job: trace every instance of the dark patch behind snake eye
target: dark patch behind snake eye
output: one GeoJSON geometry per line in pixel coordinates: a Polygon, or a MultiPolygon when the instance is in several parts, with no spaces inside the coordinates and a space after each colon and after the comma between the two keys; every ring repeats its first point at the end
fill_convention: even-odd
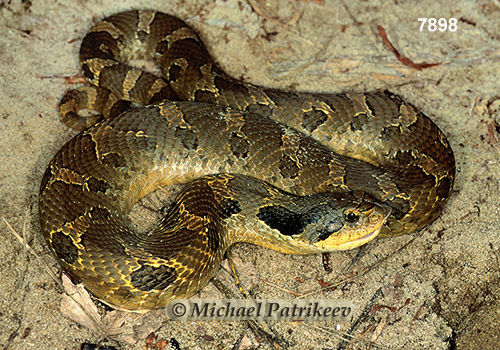
{"type": "Polygon", "coordinates": [[[159,290],[165,289],[174,282],[177,278],[177,274],[175,269],[169,266],[164,265],[157,267],[149,266],[146,261],[140,262],[141,266],[139,269],[135,271],[130,274],[130,278],[132,285],[142,291],[159,290]]]}
{"type": "Polygon", "coordinates": [[[302,215],[295,213],[284,207],[279,205],[273,206],[268,206],[260,208],[257,214],[258,218],[266,223],[269,227],[273,229],[277,229],[282,234],[287,236],[291,236],[296,235],[302,233],[304,229],[307,224],[302,220],[302,215]]]}

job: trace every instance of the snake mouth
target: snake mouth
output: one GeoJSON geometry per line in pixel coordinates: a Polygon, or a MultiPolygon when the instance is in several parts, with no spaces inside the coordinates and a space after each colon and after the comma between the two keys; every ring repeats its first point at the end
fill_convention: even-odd
{"type": "Polygon", "coordinates": [[[378,234],[380,230],[380,229],[377,230],[372,232],[364,236],[353,241],[352,242],[352,243],[357,242],[363,242],[368,241],[376,237],[378,234]]]}
{"type": "Polygon", "coordinates": [[[370,233],[355,240],[351,241],[341,244],[338,246],[338,250],[349,250],[358,247],[367,243],[377,237],[381,229],[381,227],[379,227],[379,228],[371,232],[370,233]]]}

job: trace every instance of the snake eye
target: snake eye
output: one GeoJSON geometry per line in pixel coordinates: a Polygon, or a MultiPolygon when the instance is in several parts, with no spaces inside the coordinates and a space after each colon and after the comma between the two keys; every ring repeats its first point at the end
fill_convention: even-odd
{"type": "Polygon", "coordinates": [[[358,213],[354,211],[350,211],[345,214],[345,218],[347,222],[354,223],[358,221],[360,217],[358,213]]]}

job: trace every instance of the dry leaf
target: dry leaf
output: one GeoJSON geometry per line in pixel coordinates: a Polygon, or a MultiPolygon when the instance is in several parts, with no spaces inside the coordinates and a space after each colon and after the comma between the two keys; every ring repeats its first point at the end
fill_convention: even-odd
{"type": "Polygon", "coordinates": [[[69,319],[89,329],[100,337],[112,339],[121,342],[129,344],[135,344],[139,339],[143,339],[152,332],[157,330],[162,324],[163,320],[161,310],[147,313],[148,314],[135,314],[116,310],[106,313],[105,317],[101,317],[95,304],[82,284],[74,285],[68,276],[63,275],[62,279],[64,288],[66,293],[63,295],[60,308],[63,315],[69,319]],[[136,326],[138,318],[141,319],[141,324],[136,326]]]}
{"type": "Polygon", "coordinates": [[[102,333],[99,325],[100,317],[96,306],[91,299],[89,294],[85,289],[82,284],[76,285],[73,284],[67,275],[63,274],[62,279],[63,284],[66,294],[63,294],[60,307],[62,314],[66,317],[98,334],[102,333]]]}

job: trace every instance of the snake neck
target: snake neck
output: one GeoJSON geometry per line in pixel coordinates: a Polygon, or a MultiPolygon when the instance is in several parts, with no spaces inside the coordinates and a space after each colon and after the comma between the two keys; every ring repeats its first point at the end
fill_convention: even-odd
{"type": "Polygon", "coordinates": [[[192,245],[205,244],[212,255],[220,250],[224,251],[233,244],[243,242],[255,244],[284,253],[301,254],[311,254],[336,250],[350,249],[374,239],[390,213],[390,209],[364,194],[319,193],[302,196],[289,193],[265,182],[249,176],[222,173],[203,177],[188,184],[175,199],[161,223],[149,237],[162,243],[169,242],[169,247],[178,244],[177,236],[184,237],[181,245],[186,244],[192,245]]]}

